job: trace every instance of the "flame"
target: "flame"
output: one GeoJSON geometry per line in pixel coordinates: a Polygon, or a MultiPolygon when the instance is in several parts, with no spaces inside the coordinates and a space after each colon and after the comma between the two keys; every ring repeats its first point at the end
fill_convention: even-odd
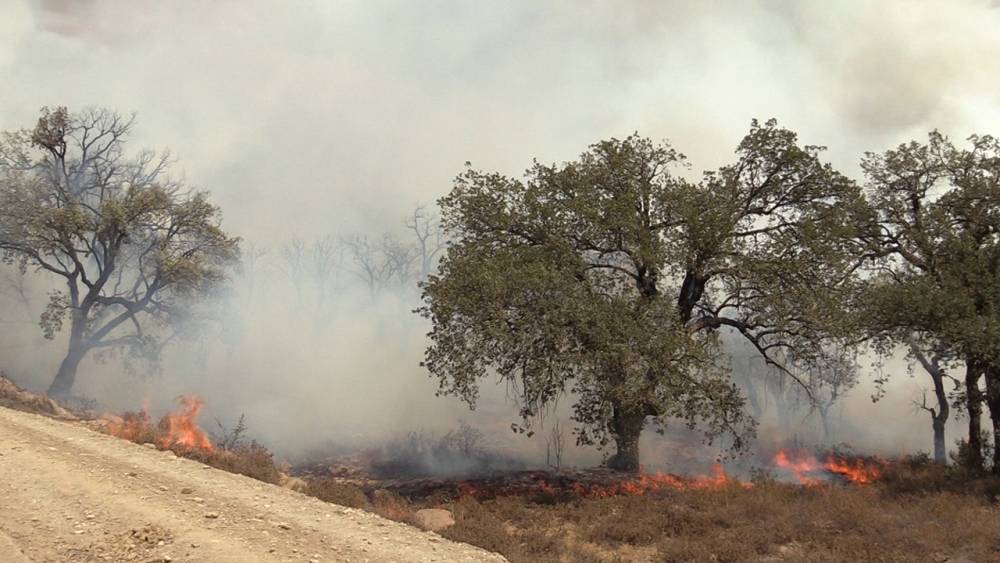
{"type": "Polygon", "coordinates": [[[214,446],[204,431],[200,429],[196,420],[205,402],[197,396],[190,395],[178,397],[182,407],[177,411],[167,414],[161,422],[161,427],[166,426],[166,435],[161,438],[160,443],[163,448],[168,448],[173,445],[180,446],[191,449],[198,449],[206,451],[212,451],[214,446]]]}
{"type": "Polygon", "coordinates": [[[830,457],[827,460],[824,467],[828,471],[835,474],[840,475],[849,481],[854,484],[869,484],[875,481],[881,473],[882,468],[882,464],[876,465],[866,464],[865,459],[856,459],[853,463],[846,459],[830,457]]]}
{"type": "Polygon", "coordinates": [[[814,485],[821,482],[817,478],[807,475],[818,470],[822,467],[816,458],[801,451],[779,450],[774,459],[774,464],[779,467],[790,471],[799,482],[804,485],[814,485]]]}
{"type": "Polygon", "coordinates": [[[179,396],[180,408],[164,416],[157,426],[153,426],[149,412],[149,402],[148,398],[143,401],[143,408],[141,412],[104,416],[108,420],[107,431],[114,436],[136,442],[154,440],[164,449],[175,446],[212,452],[215,448],[205,432],[201,430],[196,421],[205,401],[195,396],[179,396]]]}
{"type": "Polygon", "coordinates": [[[852,461],[840,456],[828,455],[824,462],[820,462],[816,457],[801,450],[782,450],[778,451],[774,458],[774,464],[778,467],[790,471],[799,482],[804,485],[816,485],[824,482],[813,474],[823,471],[840,476],[853,484],[869,484],[875,481],[881,473],[884,463],[879,461],[873,462],[867,462],[863,459],[859,458],[852,461]]]}
{"type": "Polygon", "coordinates": [[[748,488],[753,484],[731,479],[725,472],[721,464],[714,464],[711,475],[691,477],[682,477],[665,473],[648,473],[641,471],[637,477],[610,483],[585,483],[577,481],[570,484],[555,484],[540,476],[535,477],[530,487],[519,486],[493,488],[489,487],[479,487],[467,481],[458,484],[457,489],[459,498],[490,498],[503,495],[513,495],[533,491],[551,495],[568,494],[594,499],[607,498],[621,495],[640,496],[650,492],[666,490],[694,490],[717,489],[732,485],[748,488]]]}

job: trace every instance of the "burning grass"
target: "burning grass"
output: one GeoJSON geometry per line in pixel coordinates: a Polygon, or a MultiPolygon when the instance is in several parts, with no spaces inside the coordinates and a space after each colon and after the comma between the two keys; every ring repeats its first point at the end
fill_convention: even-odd
{"type": "MultiPolygon", "coordinates": [[[[440,532],[443,536],[501,553],[514,562],[698,561],[859,560],[1000,560],[1000,478],[974,478],[957,468],[938,465],[921,456],[892,461],[837,453],[811,453],[801,450],[778,450],[769,469],[750,482],[733,479],[718,465],[708,475],[691,477],[652,473],[627,476],[604,469],[580,471],[510,471],[462,480],[445,476],[414,477],[420,465],[379,464],[370,475],[360,468],[322,473],[311,463],[301,492],[328,502],[368,510],[397,521],[409,521],[420,508],[445,508],[453,512],[456,524],[440,532]],[[400,477],[384,474],[394,467],[405,469],[400,477]],[[779,482],[777,476],[795,482],[779,482]]],[[[201,403],[183,399],[180,408],[153,425],[147,410],[110,419],[108,431],[134,441],[152,443],[219,468],[277,484],[282,479],[269,452],[257,444],[225,439],[213,443],[200,438],[196,420],[201,403]]],[[[437,450],[416,448],[397,459],[423,459],[423,453],[463,449],[438,445],[437,450]]]]}
{"type": "Polygon", "coordinates": [[[112,435],[138,443],[153,444],[162,449],[168,449],[177,454],[229,472],[245,475],[268,483],[279,484],[282,480],[282,475],[266,447],[254,441],[246,443],[238,439],[226,439],[220,440],[225,447],[217,447],[198,424],[198,417],[205,403],[199,397],[183,396],[178,398],[180,404],[178,409],[165,415],[154,425],[150,416],[147,403],[142,411],[130,412],[119,415],[105,415],[105,431],[112,435]]]}

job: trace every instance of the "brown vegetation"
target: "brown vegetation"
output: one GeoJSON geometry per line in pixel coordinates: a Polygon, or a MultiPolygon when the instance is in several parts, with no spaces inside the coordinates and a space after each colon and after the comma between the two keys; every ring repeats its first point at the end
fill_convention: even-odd
{"type": "Polygon", "coordinates": [[[173,451],[177,455],[195,460],[218,469],[240,474],[273,484],[281,484],[283,476],[270,451],[256,441],[244,442],[241,437],[244,428],[239,426],[235,428],[238,432],[225,432],[213,445],[195,424],[192,429],[193,420],[184,420],[183,413],[168,413],[156,424],[152,424],[148,410],[135,412],[126,412],[119,416],[110,416],[100,428],[107,433],[135,442],[173,451]],[[198,438],[193,440],[178,438],[178,428],[194,433],[198,438]]]}
{"type": "Polygon", "coordinates": [[[21,388],[11,381],[4,372],[0,371],[0,406],[63,419],[71,419],[75,418],[72,413],[44,395],[32,393],[21,388]]]}
{"type": "Polygon", "coordinates": [[[469,498],[446,506],[454,511],[457,524],[442,532],[443,536],[496,551],[515,561],[743,561],[747,560],[900,561],[929,560],[943,561],[965,557],[974,560],[996,560],[1000,554],[1000,511],[981,496],[942,492],[896,494],[889,486],[807,486],[761,482],[752,488],[734,487],[680,491],[664,490],[641,496],[624,495],[607,498],[579,498],[567,503],[545,504],[522,496],[502,497],[482,502],[469,498]]]}

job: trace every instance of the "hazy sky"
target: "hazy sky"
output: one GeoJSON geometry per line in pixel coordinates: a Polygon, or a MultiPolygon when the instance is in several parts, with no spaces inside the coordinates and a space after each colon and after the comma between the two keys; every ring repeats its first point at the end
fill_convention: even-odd
{"type": "Polygon", "coordinates": [[[103,105],[139,113],[141,144],[174,149],[190,182],[211,190],[224,209],[228,226],[251,240],[293,232],[306,236],[356,230],[397,220],[413,204],[442,196],[467,159],[480,167],[518,174],[535,157],[547,162],[570,159],[593,141],[634,131],[669,140],[692,158],[696,169],[720,165],[753,119],[773,117],[800,132],[805,142],[830,146],[829,158],[852,174],[859,154],[940,128],[959,138],[973,132],[1000,133],[1000,10],[993,1],[649,2],[280,1],[0,0],[0,78],[0,129],[30,126],[42,105],[103,105]]]}

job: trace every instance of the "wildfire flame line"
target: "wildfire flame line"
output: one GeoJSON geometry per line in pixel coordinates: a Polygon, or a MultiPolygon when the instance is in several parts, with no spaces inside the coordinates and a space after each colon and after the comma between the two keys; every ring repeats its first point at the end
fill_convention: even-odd
{"type": "Polygon", "coordinates": [[[774,464],[779,467],[790,471],[799,482],[804,485],[815,485],[824,481],[814,475],[819,472],[823,471],[840,476],[852,484],[864,485],[874,482],[882,472],[884,462],[878,461],[869,461],[859,458],[852,461],[843,457],[832,455],[827,456],[822,463],[814,456],[806,452],[790,450],[779,450],[774,459],[774,464]]]}
{"type": "MultiPolygon", "coordinates": [[[[731,479],[720,464],[713,465],[712,475],[684,478],[664,473],[648,473],[642,472],[634,478],[608,484],[575,482],[568,485],[554,484],[542,477],[536,478],[530,489],[551,495],[570,494],[588,498],[607,498],[620,495],[640,496],[650,492],[665,490],[693,490],[718,489],[732,485],[750,489],[753,484],[731,479]]],[[[458,484],[459,498],[480,498],[500,496],[526,492],[524,486],[497,489],[489,487],[480,487],[468,481],[458,484]]]]}
{"type": "Polygon", "coordinates": [[[198,396],[188,395],[178,397],[180,405],[178,409],[165,415],[155,427],[151,422],[148,399],[144,400],[142,412],[136,413],[128,413],[122,416],[109,415],[107,429],[109,433],[117,437],[133,441],[155,441],[162,448],[180,447],[193,450],[214,451],[214,446],[208,436],[198,425],[197,418],[205,403],[198,396]]]}

